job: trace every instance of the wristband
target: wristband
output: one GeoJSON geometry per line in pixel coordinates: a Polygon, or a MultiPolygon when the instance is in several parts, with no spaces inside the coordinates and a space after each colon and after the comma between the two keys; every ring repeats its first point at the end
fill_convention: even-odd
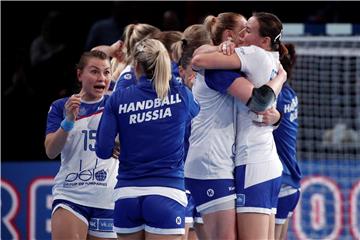
{"type": "Polygon", "coordinates": [[[66,132],[68,132],[73,129],[74,125],[74,121],[67,121],[66,118],[61,122],[61,128],[66,132]]]}
{"type": "Polygon", "coordinates": [[[280,123],[282,119],[282,114],[283,113],[279,112],[280,113],[280,117],[278,121],[272,125],[275,127],[277,127],[280,123]]]}

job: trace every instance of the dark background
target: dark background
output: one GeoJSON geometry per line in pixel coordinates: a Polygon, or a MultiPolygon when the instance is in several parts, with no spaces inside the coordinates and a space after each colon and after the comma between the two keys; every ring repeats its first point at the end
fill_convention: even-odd
{"type": "Polygon", "coordinates": [[[1,1],[1,123],[1,159],[5,161],[16,160],[47,160],[43,145],[45,132],[47,112],[52,101],[71,94],[76,90],[76,79],[74,67],[85,48],[85,44],[89,30],[96,21],[112,16],[116,9],[123,26],[131,22],[142,22],[152,24],[163,30],[167,30],[163,20],[163,13],[168,10],[174,11],[178,16],[180,21],[177,30],[183,30],[189,25],[201,22],[204,16],[211,14],[216,15],[221,12],[230,11],[241,13],[246,17],[250,17],[253,11],[265,11],[274,13],[285,23],[360,23],[358,2],[328,2],[324,1],[318,2],[286,2],[278,1],[272,2],[228,1],[168,2],[170,1],[144,2],[137,1],[129,2],[35,2],[7,2],[1,1]],[[41,32],[41,26],[50,11],[57,11],[62,13],[61,27],[57,33],[66,46],[65,50],[49,61],[34,67],[30,64],[29,50],[32,42],[41,32]]]}

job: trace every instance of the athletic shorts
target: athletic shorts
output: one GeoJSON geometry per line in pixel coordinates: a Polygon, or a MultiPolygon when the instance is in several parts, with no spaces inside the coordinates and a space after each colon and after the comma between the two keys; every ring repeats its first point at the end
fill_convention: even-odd
{"type": "Polygon", "coordinates": [[[299,201],[300,195],[300,190],[298,189],[293,193],[289,195],[281,197],[278,198],[277,212],[275,216],[275,223],[278,224],[284,224],[287,218],[292,216],[293,212],[297,205],[299,201]]]}
{"type": "Polygon", "coordinates": [[[102,238],[117,238],[116,234],[113,230],[113,217],[114,211],[107,209],[96,208],[84,206],[65,200],[58,199],[53,201],[52,208],[52,215],[58,208],[62,208],[68,210],[85,223],[88,227],[88,234],[95,237],[102,238]]]}
{"type": "Polygon", "coordinates": [[[203,224],[203,220],[200,214],[196,209],[194,200],[190,192],[187,191],[186,194],[187,194],[188,204],[186,208],[185,215],[185,223],[192,225],[189,227],[193,227],[194,222],[195,223],[198,223],[203,224]]]}
{"type": "Polygon", "coordinates": [[[281,176],[276,178],[271,179],[257,184],[252,185],[244,189],[244,184],[247,178],[253,177],[251,176],[246,176],[246,169],[250,165],[242,165],[235,168],[236,190],[236,197],[237,195],[236,204],[236,209],[237,213],[255,213],[272,214],[276,214],[276,212],[278,197],[281,185],[281,176]]]}
{"type": "Polygon", "coordinates": [[[114,232],[121,234],[129,234],[144,230],[148,233],[169,235],[178,234],[185,234],[185,207],[178,202],[170,198],[159,195],[146,195],[138,197],[118,199],[115,203],[114,218],[114,232]]]}
{"type": "Polygon", "coordinates": [[[197,179],[185,178],[185,182],[186,188],[190,190],[195,203],[196,209],[200,213],[207,209],[219,204],[227,202],[236,198],[235,188],[235,184],[234,179],[221,179],[201,180],[197,179]]]}

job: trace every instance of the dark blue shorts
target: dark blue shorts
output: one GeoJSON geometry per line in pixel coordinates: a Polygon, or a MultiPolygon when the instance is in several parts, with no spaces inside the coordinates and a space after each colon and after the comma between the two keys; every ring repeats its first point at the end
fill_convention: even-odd
{"type": "Polygon", "coordinates": [[[62,208],[67,210],[71,212],[86,224],[88,225],[88,233],[89,235],[101,238],[116,238],[117,236],[113,229],[113,217],[114,211],[112,210],[89,207],[81,205],[65,200],[58,199],[53,201],[52,210],[53,214],[58,208],[62,208]]]}
{"type": "Polygon", "coordinates": [[[275,214],[277,206],[278,200],[278,195],[280,190],[281,184],[281,177],[274,178],[245,188],[244,187],[245,178],[250,176],[245,176],[246,170],[247,165],[243,165],[236,168],[236,195],[237,193],[236,205],[237,213],[243,213],[247,212],[270,214],[275,214]]]}
{"type": "Polygon", "coordinates": [[[189,178],[185,178],[186,188],[190,190],[196,206],[197,211],[201,212],[218,204],[221,204],[227,202],[236,198],[235,189],[235,183],[233,179],[212,179],[202,180],[189,178]]]}
{"type": "Polygon", "coordinates": [[[287,218],[292,216],[293,212],[297,205],[299,201],[300,197],[300,190],[297,190],[295,193],[282,197],[281,196],[278,200],[277,212],[275,218],[276,218],[275,221],[276,224],[284,224],[287,218]]]}
{"type": "Polygon", "coordinates": [[[189,193],[185,193],[187,194],[188,204],[186,208],[185,215],[185,222],[191,224],[192,227],[193,225],[193,223],[203,223],[203,220],[200,214],[196,209],[194,200],[191,194],[189,193]]]}
{"type": "Polygon", "coordinates": [[[159,195],[147,195],[139,197],[120,199],[115,202],[114,219],[114,231],[120,234],[129,234],[144,230],[151,233],[168,235],[169,234],[185,234],[185,207],[178,202],[170,198],[159,195]]]}

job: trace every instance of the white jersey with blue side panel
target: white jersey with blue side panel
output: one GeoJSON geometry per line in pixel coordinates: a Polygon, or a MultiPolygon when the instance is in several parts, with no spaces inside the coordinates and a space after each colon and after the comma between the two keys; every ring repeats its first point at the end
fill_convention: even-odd
{"type": "MultiPolygon", "coordinates": [[[[116,178],[118,163],[117,159],[111,158],[105,161],[97,158],[95,151],[95,142],[98,124],[100,120],[106,102],[109,98],[105,95],[102,99],[92,102],[81,101],[79,114],[75,122],[74,128],[70,131],[63,149],[61,153],[61,167],[54,180],[53,195],[54,199],[64,199],[81,205],[98,208],[109,209],[114,209],[114,204],[112,198],[116,182],[116,178]]],[[[63,98],[52,103],[48,114],[46,134],[57,131],[60,126],[61,122],[65,117],[65,110],[64,105],[68,98],[63,98]]]]}
{"type": "Polygon", "coordinates": [[[235,138],[235,128],[234,124],[235,118],[235,105],[233,96],[223,94],[208,87],[204,79],[204,71],[200,71],[196,76],[192,90],[194,96],[199,103],[201,108],[199,114],[191,121],[191,134],[189,140],[190,144],[187,157],[185,163],[185,177],[196,179],[233,179],[234,161],[234,155],[233,150],[235,138]]]}
{"type": "MultiPolygon", "coordinates": [[[[273,126],[259,126],[253,122],[253,114],[245,104],[237,100],[236,149],[235,164],[237,166],[256,163],[272,162],[270,169],[265,169],[264,172],[260,172],[251,178],[251,180],[244,185],[249,186],[262,182],[281,176],[282,169],[282,165],[278,156],[274,139],[272,134],[273,130],[273,126]]],[[[236,48],[235,51],[241,62],[241,72],[245,74],[247,79],[256,87],[260,87],[275,77],[278,71],[279,63],[279,52],[270,52],[256,46],[248,46],[244,47],[236,48]]]]}

